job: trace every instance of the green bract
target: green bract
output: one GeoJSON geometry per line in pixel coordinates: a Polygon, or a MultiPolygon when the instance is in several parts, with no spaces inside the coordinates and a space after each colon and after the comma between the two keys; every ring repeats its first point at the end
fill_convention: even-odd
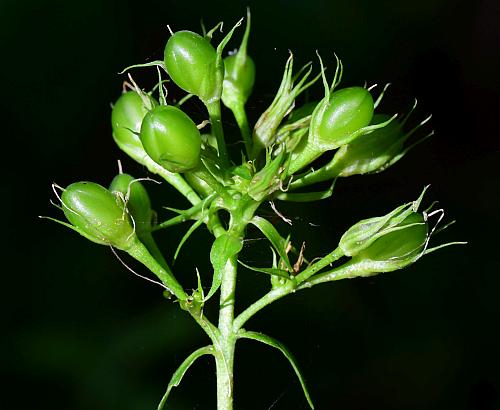
{"type": "Polygon", "coordinates": [[[173,81],[181,88],[187,92],[197,96],[206,103],[220,99],[222,90],[217,81],[217,76],[223,77],[223,65],[216,65],[217,57],[216,51],[207,39],[194,32],[188,31],[178,31],[169,38],[164,51],[164,61],[167,72],[173,81]]]}
{"type": "Polygon", "coordinates": [[[143,154],[144,152],[138,133],[139,133],[144,116],[154,107],[159,104],[152,97],[146,94],[139,95],[136,91],[130,91],[121,95],[113,106],[111,120],[112,124],[113,136],[116,142],[122,149],[128,153],[143,154]]]}
{"type": "Polygon", "coordinates": [[[123,201],[105,188],[98,184],[90,182],[78,182],[70,185],[63,191],[61,198],[64,213],[68,220],[76,229],[81,234],[94,242],[101,244],[110,245],[123,250],[130,248],[134,242],[135,238],[135,234],[133,226],[124,208],[123,201]]]}
{"type": "Polygon", "coordinates": [[[201,137],[199,131],[194,123],[189,116],[179,109],[173,106],[158,106],[146,115],[142,124],[140,136],[143,146],[148,155],[157,163],[166,169],[171,172],[184,172],[195,168],[198,164],[200,156],[201,144],[201,137]]]}
{"type": "Polygon", "coordinates": [[[143,185],[129,174],[122,173],[115,176],[110,185],[109,189],[113,194],[118,195],[122,198],[128,210],[130,216],[132,217],[138,234],[142,232],[149,232],[151,229],[151,224],[153,213],[148,193],[143,185]]]}

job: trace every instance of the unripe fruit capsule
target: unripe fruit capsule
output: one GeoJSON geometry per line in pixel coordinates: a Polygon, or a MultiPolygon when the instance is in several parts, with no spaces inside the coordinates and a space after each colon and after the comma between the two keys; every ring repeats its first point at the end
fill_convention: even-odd
{"type": "Polygon", "coordinates": [[[149,196],[145,188],[142,184],[129,174],[122,173],[115,176],[110,185],[109,189],[113,194],[122,196],[121,197],[125,200],[128,211],[134,220],[135,225],[138,232],[143,231],[149,232],[151,229],[151,224],[153,213],[149,196]]]}
{"type": "MultiPolygon", "coordinates": [[[[164,61],[167,72],[173,81],[181,88],[187,92],[195,95],[205,102],[210,102],[215,99],[220,99],[221,88],[216,85],[217,70],[223,70],[223,67],[216,67],[217,54],[214,48],[207,39],[194,32],[188,31],[178,31],[170,37],[165,47],[164,54],[164,61]]],[[[219,74],[223,78],[223,71],[219,74]]]]}
{"type": "Polygon", "coordinates": [[[374,103],[371,94],[365,89],[361,87],[350,87],[333,92],[329,101],[324,108],[313,113],[313,122],[315,115],[320,115],[318,127],[315,132],[314,141],[318,146],[328,149],[335,149],[344,143],[343,141],[355,132],[369,124],[372,118],[374,110],[374,103]]]}
{"type": "Polygon", "coordinates": [[[114,105],[112,111],[111,119],[113,132],[113,136],[119,145],[125,145],[134,150],[143,150],[139,136],[133,133],[139,133],[144,116],[154,107],[158,105],[155,99],[145,94],[144,93],[143,98],[135,91],[130,91],[121,95],[114,105]]]}
{"type": "Polygon", "coordinates": [[[157,163],[166,169],[171,172],[184,172],[195,168],[199,162],[201,146],[201,137],[198,129],[190,117],[178,108],[171,106],[158,106],[146,115],[142,124],[140,136],[143,146],[148,155],[157,163]]]}
{"type": "Polygon", "coordinates": [[[105,188],[98,184],[91,182],[79,182],[69,185],[63,192],[61,198],[64,213],[68,220],[85,236],[96,243],[111,245],[124,250],[128,249],[132,244],[135,238],[134,229],[128,216],[124,208],[122,201],[105,188]]]}

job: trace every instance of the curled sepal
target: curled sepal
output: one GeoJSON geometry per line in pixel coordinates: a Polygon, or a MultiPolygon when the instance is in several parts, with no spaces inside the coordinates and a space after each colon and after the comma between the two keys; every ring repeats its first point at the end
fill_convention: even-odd
{"type": "Polygon", "coordinates": [[[209,345],[198,349],[192,353],[185,359],[174,373],[167,387],[167,389],[156,410],[162,410],[170,393],[173,388],[178,386],[182,380],[185,373],[198,358],[205,355],[214,355],[213,345],[209,345]]]}
{"type": "Polygon", "coordinates": [[[398,231],[410,230],[412,231],[424,229],[427,233],[427,224],[423,220],[423,216],[417,213],[420,204],[422,200],[427,187],[426,187],[417,200],[400,206],[384,216],[362,220],[350,228],[341,238],[339,243],[339,247],[346,256],[355,256],[369,247],[379,239],[398,231]]]}
{"type": "Polygon", "coordinates": [[[295,98],[319,79],[319,75],[307,83],[306,82],[312,70],[311,63],[305,64],[296,76],[292,76],[293,68],[293,56],[291,53],[285,65],[284,72],[280,86],[272,103],[260,117],[254,128],[253,135],[253,157],[256,157],[262,149],[272,146],[276,140],[276,131],[284,118],[293,108],[295,98]],[[301,79],[294,85],[295,80],[302,75],[301,79]],[[304,75],[301,74],[306,71],[304,75]]]}
{"type": "Polygon", "coordinates": [[[136,238],[133,222],[130,218],[126,210],[122,199],[114,195],[105,188],[98,184],[91,182],[78,182],[70,185],[64,190],[61,196],[62,209],[67,219],[76,229],[79,232],[96,243],[110,245],[119,249],[126,250],[133,245],[136,238]]]}
{"type": "Polygon", "coordinates": [[[257,341],[277,349],[284,355],[291,365],[300,383],[305,397],[307,401],[310,408],[314,410],[314,405],[312,401],[306,385],[305,380],[301,373],[298,365],[295,358],[285,345],[277,340],[267,335],[263,334],[259,332],[245,331],[240,331],[238,334],[238,338],[243,339],[248,339],[257,341]]]}
{"type": "Polygon", "coordinates": [[[171,172],[185,172],[194,168],[198,165],[200,156],[201,146],[201,137],[198,129],[190,117],[178,108],[173,106],[157,106],[146,115],[141,126],[140,137],[144,148],[147,153],[155,162],[171,172]]]}
{"type": "Polygon", "coordinates": [[[224,67],[225,71],[223,84],[222,101],[228,108],[234,110],[244,106],[252,91],[255,79],[255,65],[253,61],[247,54],[247,47],[250,30],[250,13],[248,9],[247,16],[246,29],[240,46],[237,52],[225,58],[224,59],[224,67]]]}
{"type": "Polygon", "coordinates": [[[114,140],[121,149],[134,159],[140,159],[146,155],[139,137],[142,122],[146,114],[159,104],[152,96],[140,91],[129,91],[122,94],[113,106],[112,110],[111,119],[114,140]]]}

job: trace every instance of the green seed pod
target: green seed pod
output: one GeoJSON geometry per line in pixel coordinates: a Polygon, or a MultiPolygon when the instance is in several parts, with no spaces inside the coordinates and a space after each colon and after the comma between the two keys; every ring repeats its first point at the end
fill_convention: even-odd
{"type": "Polygon", "coordinates": [[[427,188],[425,188],[417,200],[400,206],[384,216],[371,218],[362,220],[354,225],[344,234],[340,240],[339,245],[343,252],[347,256],[354,256],[370,246],[379,238],[384,236],[392,232],[408,228],[408,225],[403,223],[411,215],[416,213],[427,188]]]}
{"type": "Polygon", "coordinates": [[[127,152],[138,153],[144,153],[143,147],[138,134],[140,130],[143,118],[151,109],[158,105],[154,98],[146,94],[140,95],[134,91],[130,91],[121,95],[114,105],[112,111],[111,119],[114,139],[121,149],[127,152]]]}
{"type": "Polygon", "coordinates": [[[410,213],[398,226],[398,228],[378,238],[369,246],[355,255],[349,263],[358,265],[366,274],[388,272],[401,269],[413,263],[421,257],[425,249],[428,237],[428,226],[422,214],[416,213],[410,213]]]}
{"type": "Polygon", "coordinates": [[[318,105],[312,115],[311,122],[310,142],[319,148],[324,151],[335,149],[346,143],[355,132],[368,125],[372,119],[374,108],[374,103],[371,94],[365,89],[361,87],[350,87],[333,92],[330,97],[329,101],[324,101],[318,105]]]}
{"type": "Polygon", "coordinates": [[[234,111],[241,110],[245,104],[252,91],[255,79],[255,65],[253,61],[247,54],[247,48],[250,31],[251,17],[249,10],[247,10],[247,19],[245,32],[240,46],[236,54],[224,58],[224,67],[225,69],[223,85],[222,98],[223,103],[229,108],[234,111]]]}
{"type": "Polygon", "coordinates": [[[128,174],[122,173],[115,176],[111,183],[109,188],[110,192],[121,197],[124,201],[128,210],[129,214],[133,219],[139,237],[142,232],[150,232],[153,213],[150,201],[149,196],[143,184],[128,174]]]}
{"type": "Polygon", "coordinates": [[[227,56],[224,60],[225,73],[223,85],[222,100],[227,107],[231,107],[245,104],[253,89],[255,78],[255,65],[252,59],[247,55],[240,59],[238,54],[227,56]]]}
{"type": "Polygon", "coordinates": [[[369,91],[361,87],[350,87],[330,93],[328,89],[326,96],[316,107],[312,114],[308,136],[302,140],[293,153],[289,173],[291,174],[299,170],[313,161],[323,153],[337,148],[372,130],[369,125],[373,115],[374,103],[369,91]]]}
{"type": "Polygon", "coordinates": [[[166,169],[171,172],[184,172],[195,168],[198,164],[200,156],[201,144],[201,137],[198,129],[190,117],[178,108],[171,106],[158,106],[148,113],[145,117],[141,127],[140,138],[144,148],[148,155],[157,163],[166,169]]]}
{"type": "Polygon", "coordinates": [[[105,188],[98,184],[90,182],[79,182],[69,185],[63,192],[61,198],[64,214],[77,231],[87,238],[99,244],[110,245],[123,250],[129,249],[133,244],[136,238],[133,226],[124,208],[123,201],[105,188]]]}
{"type": "Polygon", "coordinates": [[[207,103],[220,99],[222,88],[219,84],[218,77],[223,78],[224,74],[223,64],[217,64],[217,52],[207,39],[194,32],[188,31],[178,31],[170,37],[165,47],[164,54],[164,61],[167,72],[173,81],[181,88],[187,92],[196,95],[203,101],[207,103]]]}

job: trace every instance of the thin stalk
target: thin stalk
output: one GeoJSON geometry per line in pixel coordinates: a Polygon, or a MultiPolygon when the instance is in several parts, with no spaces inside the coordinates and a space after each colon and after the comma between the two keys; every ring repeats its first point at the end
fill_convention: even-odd
{"type": "Polygon", "coordinates": [[[210,172],[205,166],[201,160],[198,165],[195,169],[191,171],[191,174],[201,179],[214,191],[222,198],[227,198],[228,194],[226,189],[210,172]]]}
{"type": "Polygon", "coordinates": [[[317,262],[312,264],[302,272],[298,274],[295,278],[298,284],[303,282],[322,269],[341,258],[344,254],[342,250],[338,247],[317,262]]]}
{"type": "Polygon", "coordinates": [[[143,244],[137,239],[132,246],[126,250],[128,254],[143,264],[158,277],[168,290],[181,300],[186,300],[187,296],[183,288],[179,283],[167,265],[163,266],[154,258],[143,244]]]}
{"type": "Polygon", "coordinates": [[[245,109],[243,104],[239,104],[231,107],[231,110],[236,120],[242,136],[245,146],[247,157],[249,160],[251,155],[252,147],[252,140],[251,133],[245,109]]]}
{"type": "Polygon", "coordinates": [[[222,163],[223,168],[228,168],[230,164],[229,163],[229,156],[227,151],[221,119],[221,111],[220,100],[216,100],[216,101],[206,104],[210,119],[212,131],[216,138],[219,155],[222,163]]]}
{"type": "Polygon", "coordinates": [[[332,179],[336,178],[338,176],[338,172],[335,168],[336,163],[335,165],[332,160],[331,162],[321,168],[307,174],[299,179],[292,182],[289,188],[292,190],[310,185],[332,179]]]}
{"type": "Polygon", "coordinates": [[[265,295],[251,305],[236,317],[234,321],[233,327],[233,331],[236,332],[254,315],[259,311],[268,305],[277,300],[287,295],[295,290],[296,286],[295,281],[289,281],[288,283],[282,286],[273,289],[265,295]]]}
{"type": "Polygon", "coordinates": [[[146,166],[150,172],[160,175],[166,181],[186,197],[189,202],[194,205],[201,201],[200,197],[184,179],[180,174],[172,173],[168,171],[161,166],[155,162],[149,157],[145,156],[142,160],[138,162],[146,166]]]}
{"type": "Polygon", "coordinates": [[[309,280],[303,282],[297,289],[298,290],[309,288],[317,284],[321,283],[334,281],[344,279],[352,278],[360,276],[360,271],[363,271],[362,267],[357,264],[347,263],[343,265],[326,272],[318,275],[309,280]]]}
{"type": "MultiPolygon", "coordinates": [[[[293,280],[289,280],[286,284],[273,289],[246,309],[235,318],[233,326],[234,332],[238,332],[250,318],[263,308],[275,301],[297,290],[309,287],[319,282],[316,280],[307,281],[310,277],[331,263],[339,259],[344,255],[340,248],[337,248],[329,254],[296,276],[293,280]]],[[[317,276],[324,276],[322,274],[317,276]]]]}

